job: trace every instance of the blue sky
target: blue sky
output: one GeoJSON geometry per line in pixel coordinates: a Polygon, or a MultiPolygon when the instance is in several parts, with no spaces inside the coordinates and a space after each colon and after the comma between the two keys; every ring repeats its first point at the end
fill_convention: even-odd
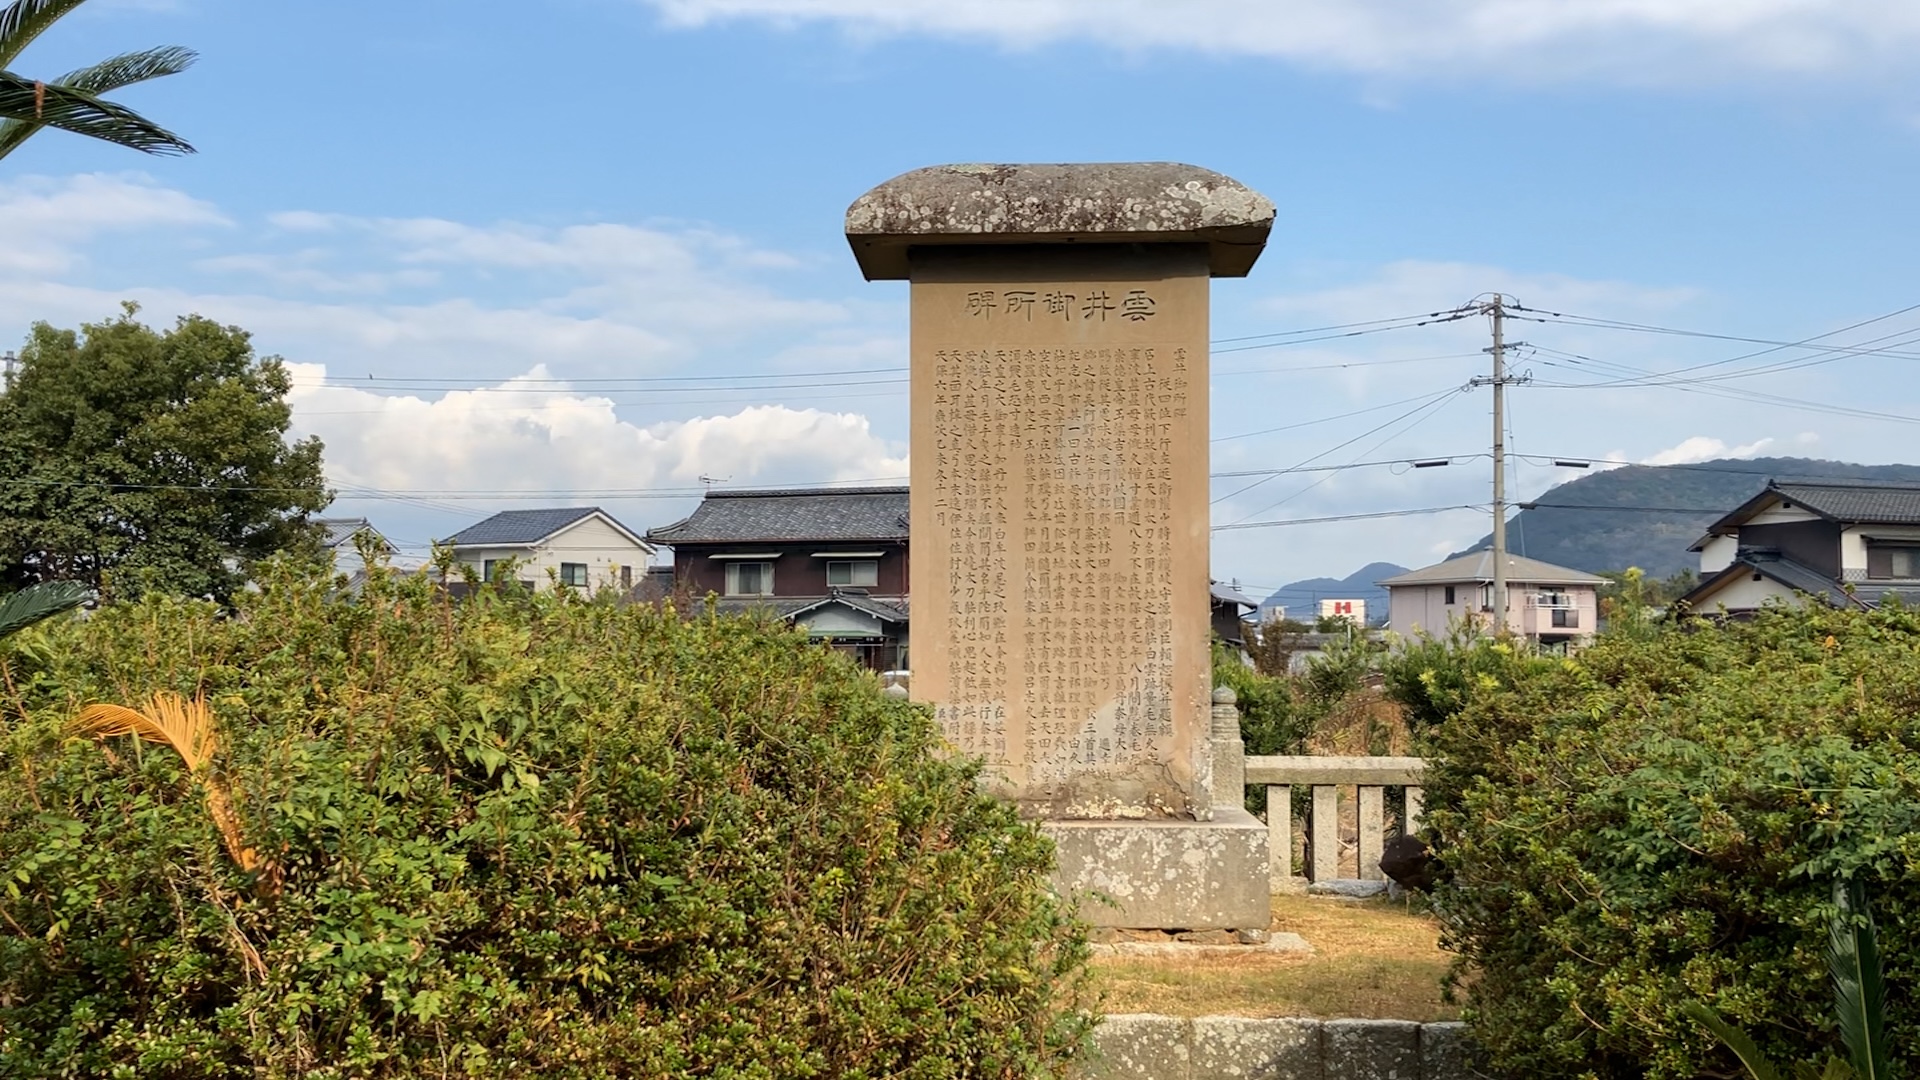
{"type": "MultiPolygon", "coordinates": [[[[1468,0],[1442,5],[1342,0],[594,0],[267,4],[220,0],[94,0],[23,54],[19,72],[51,75],[128,48],[183,43],[203,54],[193,71],[119,96],[196,143],[198,156],[156,160],[54,132],[36,137],[0,170],[1,321],[17,341],[35,318],[73,326],[136,298],[155,322],[190,310],[239,324],[296,366],[295,424],[324,438],[339,506],[414,546],[501,507],[598,502],[638,530],[682,517],[705,475],[739,486],[905,477],[905,287],[861,282],[839,231],[845,206],[873,184],[918,166],[957,161],[1180,160],[1222,171],[1269,195],[1280,208],[1270,248],[1250,278],[1215,285],[1216,339],[1436,312],[1497,290],[1539,310],[1755,339],[1799,341],[1918,304],[1920,8],[1859,0],[1468,0]]],[[[1537,378],[1511,395],[1518,497],[1572,476],[1548,456],[1670,461],[1755,453],[1912,462],[1915,423],[1860,412],[1920,418],[1920,311],[1823,339],[1855,351],[1782,350],[1735,360],[1767,346],[1558,323],[1515,323],[1516,366],[1537,378]],[[1648,386],[1612,364],[1663,372],[1703,367],[1648,386]]],[[[1213,362],[1215,471],[1453,456],[1445,470],[1388,465],[1215,483],[1215,523],[1316,518],[1487,502],[1488,393],[1447,393],[1486,367],[1484,319],[1307,342],[1284,336],[1222,344],[1213,362]]],[[[1217,532],[1213,570],[1253,591],[1382,559],[1421,566],[1487,531],[1484,510],[1217,532]]]]}

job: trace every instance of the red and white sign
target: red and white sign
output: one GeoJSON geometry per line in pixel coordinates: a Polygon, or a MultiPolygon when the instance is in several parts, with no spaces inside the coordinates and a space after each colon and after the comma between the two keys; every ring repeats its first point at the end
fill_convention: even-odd
{"type": "Polygon", "coordinates": [[[1347,618],[1357,625],[1366,625],[1366,600],[1319,600],[1319,617],[1324,618],[1347,618]]]}

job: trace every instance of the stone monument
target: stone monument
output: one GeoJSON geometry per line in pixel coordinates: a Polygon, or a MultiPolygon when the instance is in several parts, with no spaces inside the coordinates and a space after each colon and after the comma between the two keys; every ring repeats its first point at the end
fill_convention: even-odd
{"type": "Polygon", "coordinates": [[[1262,250],[1276,211],[1269,200],[1224,176],[1189,165],[953,165],[914,170],[871,190],[848,209],[845,233],[866,278],[911,281],[911,561],[913,697],[933,704],[947,738],[961,753],[986,758],[991,788],[1042,822],[1059,846],[1059,885],[1101,892],[1119,905],[1089,904],[1082,913],[1098,925],[1171,929],[1264,929],[1270,921],[1265,828],[1212,778],[1220,755],[1210,718],[1208,331],[1210,277],[1246,275],[1262,250]]]}

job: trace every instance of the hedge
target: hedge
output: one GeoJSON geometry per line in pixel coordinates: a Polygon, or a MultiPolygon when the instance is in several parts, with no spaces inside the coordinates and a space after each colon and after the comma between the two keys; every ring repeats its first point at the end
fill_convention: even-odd
{"type": "Polygon", "coordinates": [[[486,588],[456,604],[422,578],[377,571],[359,596],[283,568],[230,614],[205,603],[157,598],[22,635],[0,650],[0,1077],[113,1076],[152,1078],[502,1076],[929,1077],[1058,1075],[1085,1042],[1084,930],[1046,888],[1051,845],[1005,806],[977,793],[973,768],[944,758],[926,710],[886,698],[872,677],[799,634],[760,622],[486,588]],[[206,699],[222,741],[209,770],[189,776],[178,755],[154,743],[77,736],[72,719],[90,702],[138,705],[156,691],[206,699]],[[261,866],[243,872],[208,811],[207,785],[221,785],[261,866]]]}
{"type": "Polygon", "coordinates": [[[1478,678],[1464,708],[1429,728],[1428,835],[1452,877],[1434,892],[1470,1024],[1495,1066],[1511,1075],[1674,1078],[1739,1074],[1735,1061],[1682,1011],[1689,1000],[1704,1001],[1755,1036],[1774,1058],[1809,1060],[1837,1047],[1824,954],[1835,880],[1861,881],[1881,931],[1892,1010],[1889,1029],[1905,1074],[1920,1065],[1920,710],[1920,617],[1908,610],[1838,611],[1816,606],[1810,611],[1770,610],[1748,624],[1698,621],[1603,639],[1571,660],[1498,666],[1503,676],[1478,678]]]}

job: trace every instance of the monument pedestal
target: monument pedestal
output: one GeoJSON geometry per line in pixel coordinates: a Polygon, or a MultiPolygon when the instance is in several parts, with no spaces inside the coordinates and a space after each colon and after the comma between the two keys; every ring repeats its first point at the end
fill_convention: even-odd
{"type": "Polygon", "coordinates": [[[1213,821],[1048,821],[1041,828],[1056,843],[1057,861],[1054,882],[1063,895],[1082,894],[1080,916],[1098,927],[1176,930],[1267,929],[1271,921],[1267,826],[1241,807],[1215,807],[1213,821]]]}

